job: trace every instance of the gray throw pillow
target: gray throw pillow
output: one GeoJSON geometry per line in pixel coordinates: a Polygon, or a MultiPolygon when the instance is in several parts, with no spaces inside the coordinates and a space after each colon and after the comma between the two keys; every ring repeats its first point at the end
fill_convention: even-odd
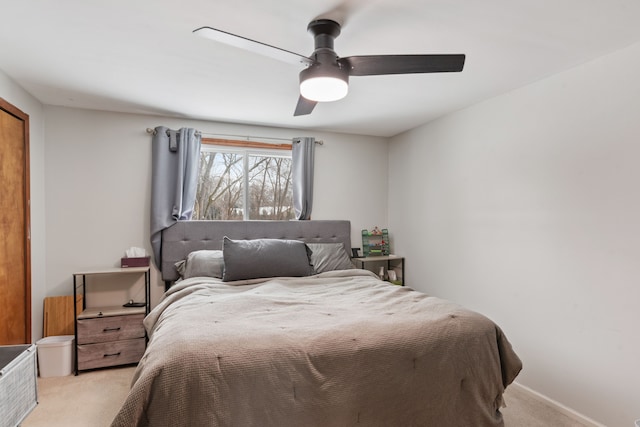
{"type": "Polygon", "coordinates": [[[344,247],[344,243],[307,243],[307,245],[312,251],[310,259],[316,273],[321,273],[327,271],[352,269],[355,268],[351,260],[344,247]]]}
{"type": "Polygon", "coordinates": [[[175,265],[178,272],[183,279],[194,277],[207,277],[222,278],[224,266],[223,252],[220,250],[200,250],[189,253],[187,259],[177,262],[175,265]]]}
{"type": "Polygon", "coordinates": [[[223,281],[229,281],[282,276],[294,277],[307,276],[313,274],[313,269],[310,263],[309,256],[310,251],[304,242],[293,240],[269,239],[241,240],[232,240],[225,236],[223,243],[224,268],[223,281]]]}

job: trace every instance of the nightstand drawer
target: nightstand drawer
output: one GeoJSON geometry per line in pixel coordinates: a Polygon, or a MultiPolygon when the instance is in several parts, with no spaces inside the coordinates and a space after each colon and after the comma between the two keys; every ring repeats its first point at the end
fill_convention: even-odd
{"type": "Polygon", "coordinates": [[[136,363],[139,361],[145,350],[145,338],[133,339],[95,344],[77,345],[78,369],[81,370],[136,363]]]}
{"type": "Polygon", "coordinates": [[[134,315],[112,316],[84,319],[77,319],[77,328],[78,344],[86,344],[97,343],[138,338],[144,338],[145,334],[143,323],[144,314],[136,314],[134,315]]]}

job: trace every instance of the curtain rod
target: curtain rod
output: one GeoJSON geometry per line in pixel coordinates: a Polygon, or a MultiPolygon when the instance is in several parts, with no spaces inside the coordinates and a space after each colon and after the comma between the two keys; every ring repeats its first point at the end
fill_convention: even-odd
{"type": "MultiPolygon", "coordinates": [[[[223,134],[207,133],[197,132],[203,135],[212,136],[229,137],[240,138],[244,139],[248,141],[252,139],[256,140],[277,140],[291,142],[292,138],[286,139],[288,138],[270,137],[254,136],[231,134],[223,134]]],[[[155,134],[155,129],[147,128],[146,132],[150,134],[155,134]]],[[[319,145],[323,145],[325,143],[321,140],[316,140],[315,143],[319,145]]]]}

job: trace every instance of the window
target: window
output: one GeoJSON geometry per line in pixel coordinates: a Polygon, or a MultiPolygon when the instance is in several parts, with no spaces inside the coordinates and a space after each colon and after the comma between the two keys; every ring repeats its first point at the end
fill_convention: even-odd
{"type": "Polygon", "coordinates": [[[290,144],[273,144],[207,139],[203,139],[200,157],[198,185],[194,210],[193,219],[200,220],[286,220],[294,218],[292,194],[292,164],[290,144]]]}

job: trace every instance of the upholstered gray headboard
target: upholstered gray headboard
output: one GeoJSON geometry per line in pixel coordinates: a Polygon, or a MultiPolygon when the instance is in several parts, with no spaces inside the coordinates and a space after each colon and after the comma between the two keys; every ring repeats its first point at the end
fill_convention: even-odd
{"type": "Polygon", "coordinates": [[[161,260],[162,277],[165,282],[177,280],[179,276],[175,268],[175,263],[186,258],[189,253],[198,250],[221,250],[224,236],[237,240],[267,238],[300,240],[305,242],[330,243],[340,242],[344,244],[347,253],[351,254],[351,238],[350,221],[344,220],[312,220],[310,221],[180,221],[162,232],[161,260]]]}

